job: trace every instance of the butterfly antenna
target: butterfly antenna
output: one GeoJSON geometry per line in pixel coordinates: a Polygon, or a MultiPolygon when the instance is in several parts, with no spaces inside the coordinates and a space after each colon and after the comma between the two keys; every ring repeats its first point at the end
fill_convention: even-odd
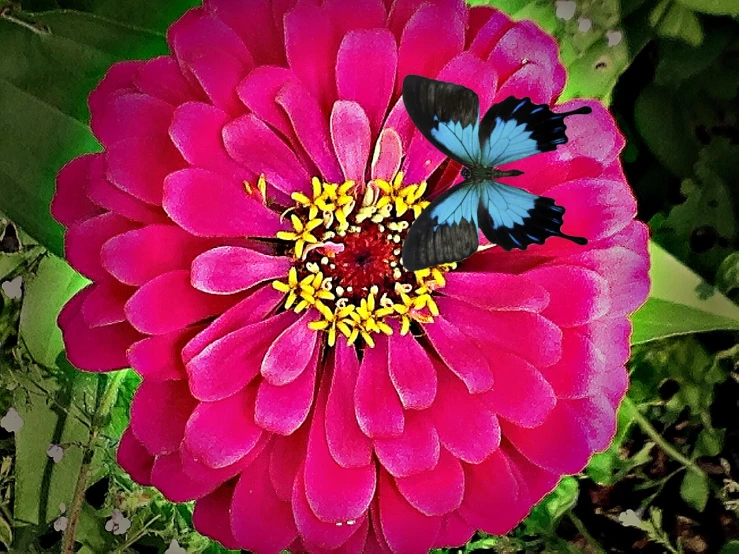
{"type": "Polygon", "coordinates": [[[583,107],[573,110],[569,112],[559,113],[557,115],[562,117],[566,117],[572,115],[586,115],[592,113],[592,108],[588,106],[583,106],[583,107]]]}

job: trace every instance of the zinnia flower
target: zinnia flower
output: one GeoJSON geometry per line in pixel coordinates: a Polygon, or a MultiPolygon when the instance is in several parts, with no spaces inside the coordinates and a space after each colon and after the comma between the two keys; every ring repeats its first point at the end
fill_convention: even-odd
{"type": "Polygon", "coordinates": [[[73,160],[60,172],[52,212],[67,227],[66,254],[73,267],[94,282],[69,301],[59,318],[71,363],[88,371],[108,371],[131,366],[144,377],[131,406],[131,423],[121,440],[117,459],[138,483],[155,486],[174,502],[195,500],[194,527],[227,546],[258,552],[413,553],[462,544],[477,530],[498,534],[509,532],[562,477],[582,469],[593,452],[606,448],[616,429],[615,411],[626,390],[631,312],[644,301],[648,287],[647,228],[633,220],[637,208],[617,157],[625,142],[608,111],[595,100],[555,104],[567,78],[553,39],[530,22],[515,23],[491,7],[468,8],[461,0],[322,0],[207,0],[169,28],[170,57],[115,64],[90,97],[91,126],[105,150],[73,160]],[[514,183],[567,207],[563,232],[589,239],[585,248],[554,237],[544,245],[507,253],[493,246],[460,263],[409,274],[398,258],[409,225],[433,197],[460,180],[459,170],[416,131],[399,99],[403,79],[409,72],[462,84],[478,92],[483,110],[512,94],[567,111],[588,104],[593,115],[568,120],[569,144],[514,164],[526,173],[514,183]]]}

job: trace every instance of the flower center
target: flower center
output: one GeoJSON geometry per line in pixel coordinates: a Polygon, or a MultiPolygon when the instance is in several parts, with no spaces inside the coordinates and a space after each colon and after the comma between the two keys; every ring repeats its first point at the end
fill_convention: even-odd
{"type": "Polygon", "coordinates": [[[401,262],[402,244],[410,226],[429,202],[420,200],[426,190],[426,183],[403,185],[403,173],[399,172],[391,181],[373,180],[367,186],[361,199],[355,183],[350,181],[341,184],[325,183],[314,177],[311,197],[298,192],[291,195],[296,205],[288,210],[293,230],[278,233],[277,238],[284,242],[287,254],[292,256],[295,262],[286,279],[273,282],[274,288],[286,294],[284,308],[300,313],[308,309],[315,311],[316,319],[308,324],[311,329],[326,332],[328,344],[333,347],[339,334],[343,334],[352,345],[360,336],[368,346],[374,347],[373,333],[392,334],[396,329],[402,334],[408,333],[414,323],[430,323],[439,312],[432,295],[433,291],[445,284],[444,273],[457,266],[450,264],[415,272],[406,271],[401,262]]]}

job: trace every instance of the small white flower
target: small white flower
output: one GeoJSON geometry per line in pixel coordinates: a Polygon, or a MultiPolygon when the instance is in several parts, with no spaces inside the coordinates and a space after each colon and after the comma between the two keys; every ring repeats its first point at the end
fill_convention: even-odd
{"type": "Polygon", "coordinates": [[[561,19],[568,21],[574,17],[576,9],[576,2],[573,0],[559,0],[555,3],[556,7],[556,16],[561,19]]]}
{"type": "Polygon", "coordinates": [[[13,279],[2,283],[2,290],[9,298],[14,300],[22,298],[22,288],[23,280],[21,276],[18,276],[13,279]]]}
{"type": "Polygon", "coordinates": [[[15,409],[11,407],[6,414],[0,421],[0,426],[10,433],[17,433],[23,426],[24,422],[19,413],[15,409]]]}
{"type": "Polygon", "coordinates": [[[579,31],[584,33],[589,31],[592,27],[592,22],[590,19],[586,18],[582,18],[578,19],[578,27],[579,31]]]}
{"type": "Polygon", "coordinates": [[[68,523],[68,518],[64,516],[62,516],[55,520],[53,524],[53,528],[58,532],[62,532],[66,530],[68,523]]]}
{"type": "Polygon", "coordinates": [[[619,521],[623,526],[628,527],[633,527],[641,529],[643,525],[642,521],[638,514],[633,510],[629,509],[624,512],[620,513],[619,517],[619,521]]]}
{"type": "Polygon", "coordinates": [[[64,455],[64,450],[61,446],[53,444],[49,444],[46,453],[55,463],[59,463],[62,459],[64,455]]]}
{"type": "Polygon", "coordinates": [[[66,504],[62,503],[60,503],[59,506],[60,513],[62,513],[62,514],[66,512],[66,504]]]}
{"type": "Polygon", "coordinates": [[[174,538],[170,543],[168,549],[163,554],[187,554],[187,551],[179,545],[179,544],[174,538]]]}
{"type": "Polygon", "coordinates": [[[130,520],[124,516],[120,510],[114,509],[111,519],[106,522],[105,529],[115,535],[121,535],[127,532],[131,525],[130,520]]]}
{"type": "Polygon", "coordinates": [[[606,37],[608,41],[608,47],[614,47],[621,43],[623,39],[623,32],[615,30],[611,30],[606,33],[606,37]]]}

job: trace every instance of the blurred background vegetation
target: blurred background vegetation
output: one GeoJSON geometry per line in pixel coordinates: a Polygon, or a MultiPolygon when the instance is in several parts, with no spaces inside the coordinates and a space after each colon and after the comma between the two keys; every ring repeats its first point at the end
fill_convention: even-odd
{"type": "MultiPolygon", "coordinates": [[[[564,96],[598,97],[610,105],[628,139],[623,165],[639,200],[639,215],[652,229],[653,287],[649,302],[635,316],[630,392],[619,414],[619,431],[613,446],[595,458],[582,474],[568,478],[508,537],[475,536],[463,552],[552,552],[739,553],[739,262],[737,224],[739,209],[739,0],[492,0],[492,4],[520,19],[532,19],[557,37],[570,76],[564,96]]],[[[76,491],[82,503],[73,547],[80,552],[226,552],[191,530],[191,505],[170,505],[155,490],[138,487],[114,464],[114,447],[128,421],[128,405],[139,380],[131,371],[105,377],[79,373],[66,362],[55,320],[59,308],[85,282],[60,259],[63,234],[48,214],[55,173],[71,157],[98,148],[89,131],[86,96],[114,60],[151,57],[166,52],[165,28],[197,0],[0,0],[0,418],[0,548],[15,552],[60,552],[76,491]]]]}

